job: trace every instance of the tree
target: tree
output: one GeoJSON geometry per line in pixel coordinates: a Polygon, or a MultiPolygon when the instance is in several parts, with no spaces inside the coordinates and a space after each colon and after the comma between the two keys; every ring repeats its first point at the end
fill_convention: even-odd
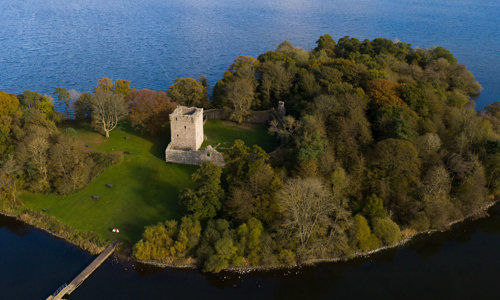
{"type": "Polygon", "coordinates": [[[418,156],[418,152],[412,143],[406,140],[392,139],[385,139],[376,144],[373,158],[371,164],[371,172],[369,178],[374,192],[384,200],[384,205],[393,212],[398,221],[409,220],[418,209],[419,202],[414,201],[406,196],[411,194],[418,188],[420,181],[420,170],[421,162],[418,156]]]}
{"type": "Polygon", "coordinates": [[[229,115],[230,113],[230,118],[241,123],[248,115],[250,109],[255,98],[255,91],[257,86],[257,82],[255,74],[258,63],[254,58],[247,56],[238,56],[229,67],[227,71],[224,74],[222,79],[217,82],[214,88],[213,95],[214,101],[218,107],[224,108],[229,115]]]}
{"type": "Polygon", "coordinates": [[[266,108],[277,105],[278,101],[286,99],[292,86],[292,81],[295,75],[295,69],[290,67],[287,68],[283,62],[266,61],[266,62],[260,64],[258,68],[260,80],[260,87],[259,85],[260,92],[263,102],[263,108],[266,108]]]}
{"type": "Polygon", "coordinates": [[[9,147],[8,142],[10,138],[13,123],[20,115],[19,101],[15,95],[0,91],[0,161],[3,160],[3,155],[9,147]]]}
{"type": "Polygon", "coordinates": [[[492,124],[495,131],[499,136],[500,134],[500,101],[496,101],[486,106],[484,109],[485,114],[492,124]]]}
{"type": "Polygon", "coordinates": [[[101,91],[112,91],[113,89],[113,83],[112,79],[108,78],[109,77],[105,77],[98,80],[98,86],[94,89],[94,93],[95,93],[100,90],[101,91]]]}
{"type": "Polygon", "coordinates": [[[42,101],[43,96],[40,94],[36,92],[28,90],[25,90],[22,94],[18,96],[20,102],[23,106],[27,108],[31,108],[35,106],[38,102],[42,101]]]}
{"type": "Polygon", "coordinates": [[[101,89],[97,89],[91,100],[92,114],[92,120],[95,128],[104,131],[106,138],[109,138],[110,131],[114,130],[118,124],[128,113],[128,105],[124,102],[123,96],[115,94],[109,90],[101,89]]]}
{"type": "Polygon", "coordinates": [[[399,91],[400,85],[393,81],[384,79],[374,79],[368,83],[367,91],[367,95],[369,96],[376,107],[380,107],[389,104],[406,107],[406,103],[399,97],[399,91]]]}
{"type": "Polygon", "coordinates": [[[55,110],[53,101],[52,97],[46,95],[42,95],[36,92],[28,90],[25,90],[22,95],[18,96],[19,100],[25,111],[28,115],[34,112],[35,110],[42,114],[44,119],[54,122],[58,122],[61,118],[61,113],[55,110]]]}
{"type": "Polygon", "coordinates": [[[140,90],[130,92],[129,96],[130,112],[128,118],[130,119],[132,126],[137,128],[152,135],[156,135],[161,128],[169,121],[169,114],[172,113],[176,106],[175,103],[172,103],[170,98],[164,91],[154,91],[147,89],[142,89],[140,90]]]}
{"type": "Polygon", "coordinates": [[[53,95],[57,96],[58,101],[58,105],[64,105],[65,111],[66,113],[66,117],[68,117],[68,111],[70,104],[70,99],[71,101],[70,95],[67,89],[63,87],[56,87],[54,93],[53,91],[53,95]]]}
{"type": "Polygon", "coordinates": [[[377,248],[380,246],[380,240],[372,233],[367,221],[364,217],[358,214],[354,217],[355,229],[356,231],[355,236],[356,246],[361,250],[365,251],[377,248]]]}
{"type": "Polygon", "coordinates": [[[73,103],[73,107],[75,114],[75,118],[78,120],[82,120],[90,118],[92,114],[92,107],[91,103],[92,95],[91,93],[82,93],[77,100],[73,103]]]}
{"type": "Polygon", "coordinates": [[[326,34],[322,36],[316,41],[317,47],[313,50],[317,52],[324,50],[328,56],[333,57],[335,56],[335,49],[336,43],[333,38],[328,34],[326,34]]]}
{"type": "Polygon", "coordinates": [[[191,107],[191,106],[200,107],[208,107],[209,104],[207,94],[207,87],[201,82],[193,78],[179,78],[175,80],[174,84],[170,86],[167,92],[169,96],[173,99],[173,101],[181,105],[191,107]]]}
{"type": "Polygon", "coordinates": [[[235,220],[239,222],[245,222],[254,217],[259,219],[268,224],[272,223],[279,212],[276,201],[275,193],[281,186],[281,182],[274,172],[272,168],[269,164],[263,164],[255,170],[252,170],[248,179],[241,183],[234,183],[230,185],[228,198],[225,203],[225,211],[235,220]]]}
{"type": "Polygon", "coordinates": [[[372,194],[365,200],[366,202],[364,207],[363,210],[364,215],[366,215],[370,220],[374,220],[376,218],[382,218],[382,219],[387,217],[387,213],[383,205],[383,200],[375,195],[376,194],[372,194]]]}
{"type": "Polygon", "coordinates": [[[301,245],[306,244],[312,236],[332,223],[329,215],[333,215],[339,208],[339,204],[332,200],[332,196],[327,188],[319,179],[313,178],[290,178],[285,183],[283,187],[278,193],[278,205],[283,215],[283,221],[282,225],[286,231],[298,240],[301,245]]]}
{"type": "Polygon", "coordinates": [[[16,94],[5,93],[7,92],[1,91],[0,92],[0,117],[3,116],[12,116],[16,115],[19,110],[19,101],[15,95],[16,94]]]}
{"type": "Polygon", "coordinates": [[[15,159],[10,158],[0,167],[0,203],[2,210],[6,211],[6,208],[9,207],[15,206],[19,204],[16,197],[18,191],[19,183],[18,183],[21,171],[20,168],[15,159]]]}
{"type": "Polygon", "coordinates": [[[49,141],[50,131],[44,127],[38,126],[28,126],[26,134],[22,141],[17,145],[16,154],[15,156],[27,176],[28,185],[28,189],[35,192],[44,192],[49,188],[48,173],[48,165],[49,159],[48,152],[50,145],[49,141]]]}
{"type": "Polygon", "coordinates": [[[251,79],[246,78],[242,78],[228,84],[226,88],[226,92],[225,96],[227,105],[228,106],[224,107],[229,114],[230,119],[239,123],[241,123],[250,115],[251,111],[251,107],[255,97],[255,85],[253,84],[251,79]]]}
{"type": "Polygon", "coordinates": [[[114,93],[119,94],[117,95],[122,95],[124,99],[128,99],[129,93],[136,90],[134,89],[136,88],[130,88],[130,85],[131,81],[129,80],[118,79],[115,83],[113,89],[114,93]]]}
{"type": "Polygon", "coordinates": [[[185,189],[181,195],[181,200],[186,207],[188,211],[192,213],[195,218],[201,220],[210,219],[216,216],[222,205],[222,200],[224,196],[224,191],[220,185],[220,178],[222,173],[222,169],[209,161],[204,161],[199,168],[192,176],[194,187],[193,189],[185,189]]]}
{"type": "Polygon", "coordinates": [[[399,226],[390,219],[388,218],[376,218],[372,220],[373,227],[373,231],[376,236],[386,245],[393,245],[401,240],[401,234],[399,226]]]}
{"type": "Polygon", "coordinates": [[[417,151],[412,143],[404,140],[392,139],[385,139],[376,144],[375,151],[375,156],[372,164],[378,177],[388,179],[390,191],[395,192],[399,192],[408,191],[409,187],[418,183],[420,174],[420,161],[417,151]]]}

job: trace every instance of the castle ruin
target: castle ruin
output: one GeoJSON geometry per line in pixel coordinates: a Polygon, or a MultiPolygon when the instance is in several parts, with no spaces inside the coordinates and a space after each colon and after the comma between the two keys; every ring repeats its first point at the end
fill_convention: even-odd
{"type": "Polygon", "coordinates": [[[171,141],[167,147],[165,153],[166,162],[186,164],[199,165],[205,161],[210,161],[215,164],[222,167],[224,166],[224,160],[222,154],[212,147],[208,146],[199,151],[204,139],[203,124],[203,108],[179,106],[169,115],[171,131],[171,141]]]}

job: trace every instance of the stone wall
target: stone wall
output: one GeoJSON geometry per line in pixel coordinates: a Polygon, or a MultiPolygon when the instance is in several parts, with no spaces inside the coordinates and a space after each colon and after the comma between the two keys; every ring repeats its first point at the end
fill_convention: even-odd
{"type": "Polygon", "coordinates": [[[178,106],[173,113],[169,115],[171,131],[171,142],[170,144],[172,149],[193,150],[197,150],[203,142],[204,135],[203,130],[203,110],[202,108],[178,106]]]}
{"type": "MultiPolygon", "coordinates": [[[[251,111],[251,113],[249,117],[244,121],[248,123],[253,123],[264,124],[272,120],[273,118],[273,111],[271,110],[266,110],[264,111],[251,111]]],[[[207,119],[214,119],[229,120],[229,118],[226,112],[222,109],[210,109],[204,111],[204,117],[207,119]]]]}
{"type": "Polygon", "coordinates": [[[219,152],[210,145],[203,149],[197,151],[193,150],[186,150],[172,149],[170,143],[165,152],[166,162],[175,163],[195,165],[200,165],[205,161],[209,161],[221,167],[225,167],[225,162],[222,153],[219,152]]]}

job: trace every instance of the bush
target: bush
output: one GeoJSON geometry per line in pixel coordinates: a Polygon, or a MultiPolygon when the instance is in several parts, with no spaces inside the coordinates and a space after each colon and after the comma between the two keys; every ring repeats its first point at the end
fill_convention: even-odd
{"type": "Polygon", "coordinates": [[[354,218],[355,225],[356,231],[355,238],[357,247],[361,250],[365,251],[377,248],[380,246],[380,240],[373,234],[371,232],[370,228],[366,219],[362,216],[358,214],[354,218]]]}
{"type": "Polygon", "coordinates": [[[415,218],[410,222],[410,227],[418,232],[427,231],[430,227],[430,221],[427,215],[423,212],[418,212],[420,213],[417,213],[415,218]]]}
{"type": "Polygon", "coordinates": [[[279,262],[284,265],[292,266],[296,265],[295,255],[292,250],[286,249],[282,249],[279,254],[279,262]]]}
{"type": "Polygon", "coordinates": [[[401,234],[399,226],[389,218],[375,218],[373,221],[373,231],[376,236],[386,245],[393,245],[401,240],[401,234]]]}

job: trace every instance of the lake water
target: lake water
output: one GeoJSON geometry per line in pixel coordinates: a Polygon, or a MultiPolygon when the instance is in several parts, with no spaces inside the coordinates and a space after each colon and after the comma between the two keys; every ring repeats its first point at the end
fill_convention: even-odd
{"type": "Polygon", "coordinates": [[[181,1],[165,0],[26,0],[20,1],[0,0],[0,90],[19,93],[27,89],[36,90],[42,93],[52,93],[57,85],[80,91],[91,91],[99,78],[129,79],[136,88],[167,89],[177,77],[196,77],[206,74],[212,87],[234,59],[241,54],[255,56],[275,48],[280,42],[287,40],[306,49],[312,49],[320,35],[329,33],[336,39],[348,35],[360,39],[382,37],[404,41],[425,48],[439,44],[451,50],[462,64],[466,64],[485,89],[478,100],[478,108],[500,99],[500,2],[496,0],[299,0],[185,0],[181,1]]]}
{"type": "MultiPolygon", "coordinates": [[[[91,91],[100,77],[132,80],[132,85],[138,88],[165,89],[178,77],[196,77],[206,74],[212,87],[234,58],[241,54],[254,56],[275,48],[283,39],[310,50],[320,35],[330,33],[335,39],[347,35],[361,39],[381,37],[401,40],[423,48],[439,44],[451,50],[462,64],[466,64],[484,88],[478,102],[478,108],[500,99],[500,3],[496,0],[402,0],[398,1],[380,0],[316,0],[256,0],[252,1],[194,0],[175,1],[161,0],[22,0],[0,0],[0,90],[19,93],[26,89],[50,94],[57,85],[80,91],[91,91]]],[[[458,226],[450,232],[419,239],[408,246],[346,263],[323,264],[313,268],[304,268],[287,272],[255,273],[238,276],[225,274],[215,276],[193,271],[164,270],[109,260],[76,291],[70,299],[136,299],[263,298],[343,298],[470,299],[499,298],[498,280],[500,273],[500,210],[497,205],[490,217],[458,226]]],[[[42,299],[76,275],[92,260],[92,256],[45,233],[5,217],[0,217],[0,299],[42,299]]]]}
{"type": "MultiPolygon", "coordinates": [[[[500,261],[498,253],[500,246],[500,204],[491,209],[489,217],[455,226],[451,231],[421,237],[404,247],[385,251],[369,257],[342,263],[327,263],[316,266],[277,272],[261,272],[239,275],[225,273],[214,275],[188,270],[168,270],[122,262],[113,257],[106,262],[71,295],[71,299],[286,299],[498,299],[500,295],[498,284],[500,273],[500,261]]],[[[61,283],[70,281],[93,259],[87,253],[39,230],[22,224],[10,218],[0,216],[0,299],[44,299],[59,287],[61,283]]]]}

